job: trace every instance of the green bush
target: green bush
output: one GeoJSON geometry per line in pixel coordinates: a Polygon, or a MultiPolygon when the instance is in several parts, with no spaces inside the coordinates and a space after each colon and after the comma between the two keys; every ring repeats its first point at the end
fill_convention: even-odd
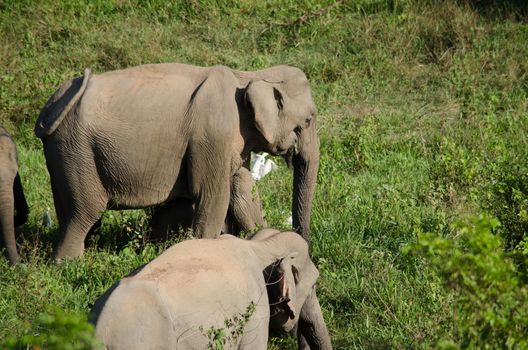
{"type": "MultiPolygon", "coordinates": [[[[524,269],[519,269],[512,258],[511,253],[505,252],[503,239],[493,232],[501,225],[497,219],[484,215],[472,219],[467,223],[456,224],[457,234],[453,237],[443,237],[430,233],[420,233],[417,242],[404,248],[405,253],[422,257],[428,267],[437,278],[435,282],[444,287],[446,293],[452,293],[454,300],[450,310],[444,310],[451,313],[454,324],[455,333],[440,341],[438,346],[448,348],[470,348],[493,349],[503,348],[514,349],[525,349],[528,344],[528,286],[525,281],[528,272],[524,269]]],[[[527,240],[515,250],[516,259],[528,259],[527,240]]]]}
{"type": "Polygon", "coordinates": [[[496,216],[501,222],[503,227],[499,230],[509,249],[513,249],[525,238],[528,231],[528,169],[524,168],[522,162],[514,162],[510,160],[494,166],[493,177],[488,184],[486,208],[496,216]]]}
{"type": "Polygon", "coordinates": [[[64,311],[58,308],[53,308],[46,313],[42,313],[39,317],[36,323],[32,328],[32,332],[19,337],[11,337],[0,347],[14,350],[33,349],[50,349],[73,350],[87,350],[102,349],[100,342],[94,336],[94,326],[87,322],[85,314],[69,312],[64,311]],[[34,332],[38,329],[38,333],[34,332]]]}

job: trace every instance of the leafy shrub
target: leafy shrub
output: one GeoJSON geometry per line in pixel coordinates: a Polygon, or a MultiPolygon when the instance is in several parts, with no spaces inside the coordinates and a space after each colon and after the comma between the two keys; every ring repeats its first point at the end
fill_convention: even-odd
{"type": "MultiPolygon", "coordinates": [[[[471,219],[469,223],[460,223],[455,225],[456,233],[455,237],[443,237],[430,233],[420,233],[417,242],[404,248],[404,252],[424,258],[437,280],[447,293],[453,293],[455,302],[451,311],[456,332],[449,339],[445,339],[437,345],[444,348],[472,348],[495,349],[499,348],[522,349],[528,347],[528,286],[525,282],[527,271],[519,268],[513,261],[511,254],[504,251],[504,240],[493,232],[501,225],[498,220],[484,214],[471,219]]],[[[517,259],[528,259],[527,240],[515,250],[517,259]]]]}
{"type": "Polygon", "coordinates": [[[86,321],[86,316],[82,314],[66,312],[58,308],[53,308],[48,313],[44,313],[39,316],[35,329],[33,328],[32,334],[29,333],[20,337],[11,337],[0,347],[14,350],[31,349],[42,349],[83,350],[101,349],[99,341],[95,339],[93,326],[86,321]],[[38,334],[34,330],[39,329],[38,334]]]}
{"type": "Polygon", "coordinates": [[[487,196],[486,209],[491,211],[502,222],[502,228],[500,232],[506,242],[507,248],[513,249],[521,242],[528,232],[528,171],[517,164],[500,164],[494,168],[492,181],[489,182],[487,196]]]}

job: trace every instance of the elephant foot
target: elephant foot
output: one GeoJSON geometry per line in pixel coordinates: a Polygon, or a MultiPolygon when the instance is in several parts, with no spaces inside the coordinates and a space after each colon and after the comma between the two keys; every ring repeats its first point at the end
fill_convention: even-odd
{"type": "Polygon", "coordinates": [[[82,257],[84,249],[84,245],[83,243],[81,247],[73,248],[64,248],[62,247],[58,248],[53,257],[54,261],[58,263],[65,259],[72,259],[80,257],[82,257]]]}

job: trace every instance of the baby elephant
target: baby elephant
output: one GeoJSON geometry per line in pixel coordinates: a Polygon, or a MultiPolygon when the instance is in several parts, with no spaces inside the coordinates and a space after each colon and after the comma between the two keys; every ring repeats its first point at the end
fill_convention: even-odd
{"type": "Polygon", "coordinates": [[[308,254],[308,244],[298,233],[265,229],[258,232],[248,241],[225,234],[218,239],[189,240],[175,245],[151,262],[118,282],[97,300],[91,312],[91,321],[96,325],[96,334],[109,349],[204,349],[219,341],[223,342],[224,349],[267,349],[268,328],[290,332],[298,325],[300,339],[304,338],[312,349],[331,349],[330,339],[315,292],[315,284],[319,274],[308,254]]]}
{"type": "MultiPolygon", "coordinates": [[[[227,214],[222,229],[222,234],[231,234],[239,237],[240,231],[250,232],[255,230],[258,226],[262,227],[266,226],[261,203],[257,188],[249,170],[244,167],[240,167],[232,177],[231,182],[230,201],[227,214]]],[[[154,212],[152,218],[152,237],[154,241],[162,241],[166,240],[172,231],[177,232],[179,228],[188,229],[192,227],[194,214],[194,205],[192,200],[183,198],[177,198],[157,208],[154,212]]]]}
{"type": "Polygon", "coordinates": [[[14,264],[18,261],[19,257],[17,252],[15,236],[15,227],[21,226],[26,222],[29,212],[18,171],[16,146],[7,131],[0,125],[0,236],[3,242],[3,246],[6,250],[6,255],[10,263],[14,264]]]}

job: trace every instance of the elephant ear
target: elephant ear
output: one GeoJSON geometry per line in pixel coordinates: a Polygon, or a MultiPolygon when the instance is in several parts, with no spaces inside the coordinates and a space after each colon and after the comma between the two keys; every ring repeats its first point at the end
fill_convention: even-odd
{"type": "Polygon", "coordinates": [[[274,144],[279,126],[279,113],[283,106],[283,99],[282,95],[278,89],[274,87],[269,83],[260,80],[258,81],[251,81],[246,88],[245,97],[246,102],[251,104],[254,112],[255,126],[264,137],[269,144],[274,144]]]}
{"type": "Polygon", "coordinates": [[[297,272],[292,263],[298,253],[292,253],[285,257],[280,259],[275,263],[269,266],[265,274],[270,301],[270,305],[273,310],[272,314],[280,317],[284,319],[281,323],[285,323],[289,319],[294,319],[298,311],[295,306],[296,297],[296,276],[297,272]]]}
{"type": "Polygon", "coordinates": [[[279,270],[282,276],[281,283],[280,281],[279,286],[281,293],[281,297],[286,303],[288,310],[286,310],[288,314],[290,319],[295,319],[297,311],[295,307],[296,294],[296,280],[295,276],[297,272],[291,261],[294,259],[294,256],[285,257],[279,266],[279,270]]]}

